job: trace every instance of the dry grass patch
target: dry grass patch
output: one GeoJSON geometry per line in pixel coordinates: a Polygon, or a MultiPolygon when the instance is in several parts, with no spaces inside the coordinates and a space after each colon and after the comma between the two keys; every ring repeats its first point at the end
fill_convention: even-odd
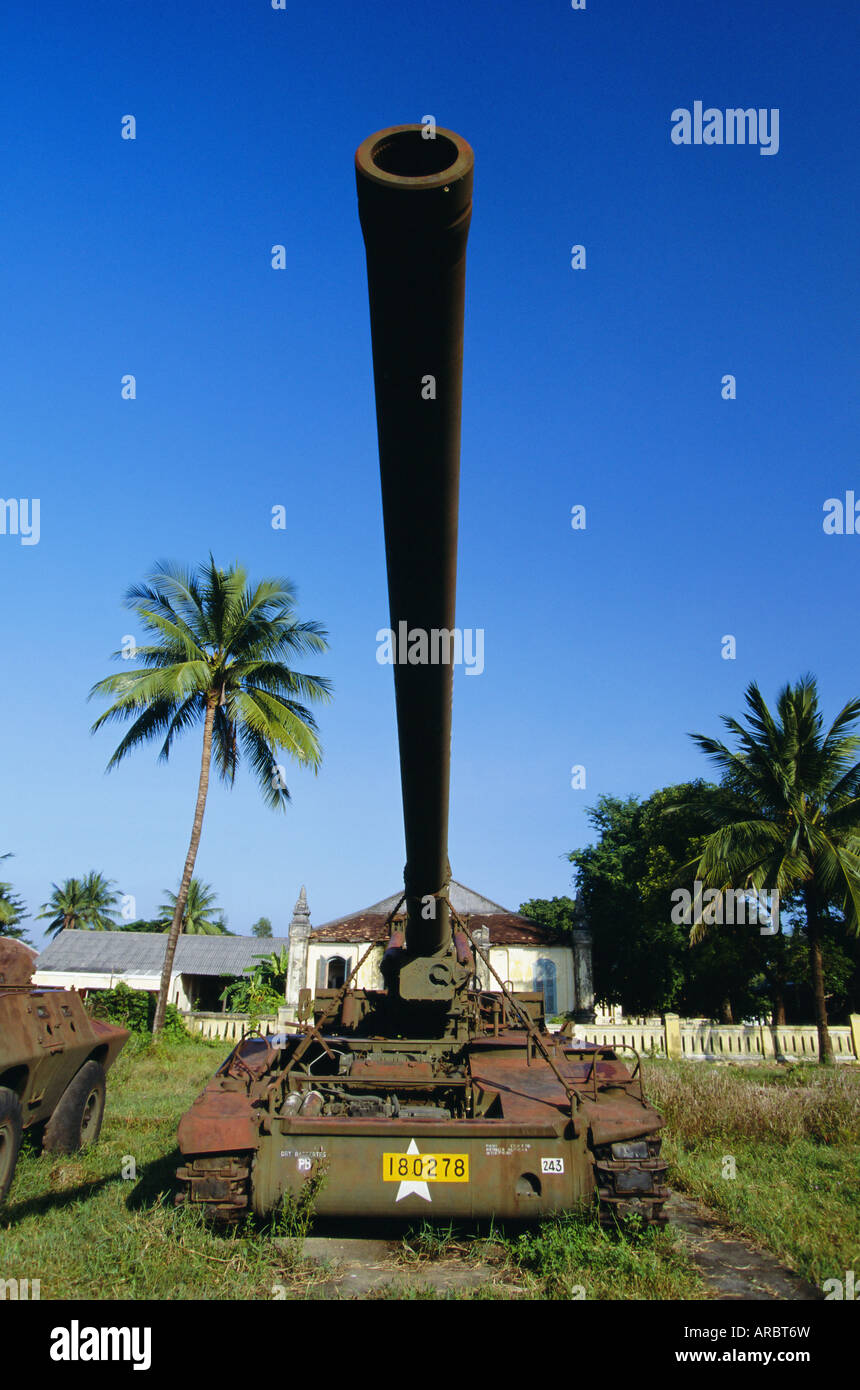
{"type": "Polygon", "coordinates": [[[669,1128],[686,1142],[715,1138],[745,1138],[785,1144],[802,1139],[824,1144],[860,1144],[860,1069],[789,1066],[784,1069],[684,1063],[651,1063],[648,1067],[649,1095],[665,1115],[669,1128]]]}
{"type": "Polygon", "coordinates": [[[716,1213],[727,1227],[769,1249],[790,1267],[820,1287],[826,1277],[841,1277],[860,1262],[860,1069],[807,1066],[774,1067],[653,1062],[647,1066],[646,1083],[650,1097],[667,1118],[663,1152],[670,1161],[669,1184],[698,1198],[716,1213]]]}

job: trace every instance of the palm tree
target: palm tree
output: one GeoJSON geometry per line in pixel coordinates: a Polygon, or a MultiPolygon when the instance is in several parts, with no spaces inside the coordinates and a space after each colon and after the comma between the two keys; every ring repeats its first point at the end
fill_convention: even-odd
{"type": "MultiPolygon", "coordinates": [[[[186,934],[219,935],[229,934],[217,919],[217,911],[214,906],[217,895],[210,885],[203,883],[196,877],[192,877],[189,884],[180,930],[186,934]]],[[[167,930],[175,911],[178,895],[165,889],[166,902],[158,910],[159,916],[165,919],[165,930],[167,930]]]]}
{"type": "Polygon", "coordinates": [[[83,880],[83,889],[86,902],[83,924],[89,929],[110,931],[116,929],[115,912],[115,905],[119,899],[119,893],[114,891],[114,881],[107,880],[103,875],[95,871],[90,871],[83,880]]]}
{"type": "MultiPolygon", "coordinates": [[[[779,692],[774,718],[754,681],[746,691],[747,727],[727,716],[722,721],[739,742],[735,752],[719,741],[697,733],[690,736],[720,767],[728,800],[717,802],[719,826],[705,839],[695,874],[702,883],[724,892],[731,888],[778,891],[782,900],[799,891],[802,896],[821,1063],[833,1063],[833,1050],[828,1030],[822,959],[822,923],[829,903],[840,903],[849,932],[860,931],[860,793],[860,734],[849,732],[860,716],[860,699],[848,701],[825,734],[815,678],[806,674],[795,686],[787,685],[779,692]]],[[[692,940],[700,938],[708,924],[701,920],[693,925],[692,940]]]]}
{"type": "Polygon", "coordinates": [[[52,884],[52,893],[48,901],[42,905],[38,918],[51,918],[46,933],[54,935],[64,929],[76,929],[86,905],[81,880],[71,877],[59,885],[52,884]]]}
{"type": "Polygon", "coordinates": [[[66,929],[87,929],[109,931],[116,929],[114,906],[120,895],[113,891],[113,883],[96,871],[92,870],[81,879],[71,877],[59,885],[52,884],[52,894],[38,915],[39,919],[46,918],[50,919],[46,932],[55,935],[66,929]]]}
{"type": "MultiPolygon", "coordinates": [[[[24,902],[14,893],[12,883],[0,882],[0,937],[14,938],[26,942],[26,937],[19,924],[28,916],[24,902]]],[[[11,853],[0,855],[0,860],[11,858],[11,853]]]]}
{"type": "Polygon", "coordinates": [[[156,1034],[163,1024],[173,960],[199,844],[213,753],[220,777],[231,786],[242,754],[249,762],[268,805],[284,808],[290,797],[277,756],[282,749],[301,766],[318,770],[322,758],[316,722],[302,701],[326,701],[331,695],[327,679],[295,672],[286,662],[297,654],[327,650],[326,632],[317,623],[296,621],[294,587],[285,579],[266,579],[251,588],[244,568],[219,569],[212,558],[192,572],[167,564],[159,565],[147,583],[130,588],[124,603],[135,612],[152,642],[136,649],[143,668],[111,676],[95,685],[89,694],[117,697],[93,725],[94,732],[110,721],[134,721],[108,763],[109,771],[142,742],[163,738],[159,756],[167,761],[176,736],[194,724],[203,724],[202,757],[190,843],[172,918],[153,1029],[156,1034]]]}

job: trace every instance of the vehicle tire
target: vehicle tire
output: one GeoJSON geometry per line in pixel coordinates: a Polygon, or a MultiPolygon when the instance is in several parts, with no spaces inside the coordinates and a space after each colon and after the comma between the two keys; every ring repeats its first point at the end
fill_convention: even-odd
{"type": "Polygon", "coordinates": [[[4,1201],[12,1181],[19,1151],[23,1129],[22,1111],[19,1098],[15,1092],[5,1087],[0,1087],[0,1204],[4,1201]]]}
{"type": "Polygon", "coordinates": [[[104,1069],[96,1061],[89,1061],[83,1066],[70,1083],[53,1112],[45,1129],[43,1147],[46,1152],[73,1153],[98,1139],[104,1113],[106,1093],[106,1079],[104,1069]]]}

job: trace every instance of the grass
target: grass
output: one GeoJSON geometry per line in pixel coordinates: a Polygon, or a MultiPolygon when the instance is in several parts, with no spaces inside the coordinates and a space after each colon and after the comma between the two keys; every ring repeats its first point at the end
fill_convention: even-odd
{"type": "MultiPolygon", "coordinates": [[[[108,1108],[99,1144],[77,1156],[40,1155],[27,1136],[7,1204],[0,1211],[0,1278],[40,1279],[42,1299],[287,1299],[320,1297],[331,1272],[301,1264],[301,1242],[313,1217],[310,1202],[293,1203],[264,1224],[250,1220],[226,1236],[207,1228],[195,1212],[173,1207],[177,1122],[224,1056],[225,1045],[192,1038],[153,1046],[147,1038],[133,1037],[108,1076],[108,1108]]],[[[668,1119],[665,1151],[671,1162],[670,1184],[703,1200],[728,1226],[755,1240],[818,1285],[860,1265],[860,1071],[845,1069],[733,1067],[657,1062],[646,1067],[650,1093],[668,1119]],[[736,1178],[723,1178],[726,1157],[733,1158],[736,1178]]],[[[562,1216],[526,1229],[467,1230],[424,1223],[407,1233],[398,1265],[405,1282],[369,1295],[375,1298],[698,1299],[707,1295],[683,1244],[673,1230],[607,1233],[590,1217],[562,1216]],[[484,1287],[433,1292],[422,1281],[422,1268],[439,1259],[453,1259],[488,1272],[484,1287]]]]}
{"type": "Polygon", "coordinates": [[[196,1213],[172,1207],[173,1175],[180,1158],[176,1146],[177,1121],[224,1056],[225,1046],[195,1039],[152,1046],[147,1038],[133,1036],[108,1076],[108,1104],[101,1140],[77,1156],[38,1155],[26,1136],[8,1201],[0,1213],[0,1278],[40,1278],[42,1299],[228,1299],[273,1298],[273,1289],[291,1277],[290,1252],[281,1253],[264,1231],[247,1229],[224,1239],[205,1227],[196,1213]]]}
{"type": "Polygon", "coordinates": [[[484,1262],[505,1287],[517,1286],[524,1297],[543,1300],[686,1300],[704,1298],[707,1291],[673,1229],[638,1230],[631,1224],[624,1231],[604,1229],[595,1216],[563,1214],[520,1229],[502,1226],[481,1235],[471,1234],[468,1228],[436,1227],[427,1222],[404,1236],[404,1257],[408,1262],[458,1257],[469,1262],[484,1262]]]}
{"type": "Polygon", "coordinates": [[[646,1074],[649,1095],[668,1120],[663,1150],[670,1162],[669,1184],[703,1201],[728,1228],[760,1244],[818,1287],[829,1277],[843,1278],[847,1270],[860,1268],[860,1070],[846,1067],[790,1066],[713,1066],[703,1063],[651,1062],[646,1074]]]}
{"type": "Polygon", "coordinates": [[[512,1262],[526,1274],[531,1293],[542,1298],[580,1298],[604,1300],[687,1300],[705,1297],[705,1288],[690,1259],[681,1246],[676,1233],[670,1229],[637,1231],[630,1226],[623,1232],[605,1230],[595,1218],[587,1219],[564,1215],[542,1223],[535,1230],[522,1233],[510,1241],[508,1248],[512,1262]]]}

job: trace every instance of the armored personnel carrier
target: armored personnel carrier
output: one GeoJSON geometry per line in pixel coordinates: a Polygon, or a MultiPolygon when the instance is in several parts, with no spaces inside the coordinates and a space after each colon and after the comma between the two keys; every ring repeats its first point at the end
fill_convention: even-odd
{"type": "Polygon", "coordinates": [[[576,1046],[569,1034],[546,1031],[542,995],[515,991],[503,981],[449,902],[448,821],[453,668],[451,659],[412,659],[411,650],[441,650],[454,632],[465,263],[472,204],[473,154],[467,142],[451,131],[401,125],[365,139],[356,154],[359,213],[366,246],[391,629],[411,649],[394,667],[406,852],[403,896],[388,920],[379,989],[355,988],[360,960],[340,989],[305,992],[297,1030],[275,1040],[249,1035],[236,1047],[180,1123],[179,1201],[196,1205],[217,1220],[233,1220],[249,1210],[265,1214],[312,1179],[319,1215],[528,1218],[587,1206],[597,1198],[605,1215],[660,1220],[666,1193],[659,1135],[663,1120],[645,1099],[641,1063],[603,1046],[576,1046]]]}
{"type": "Polygon", "coordinates": [[[24,1128],[43,1126],[43,1149],[68,1154],[96,1141],[100,1132],[106,1100],[106,1073],[129,1037],[128,1031],[90,1019],[76,990],[36,987],[31,984],[33,956],[29,948],[16,941],[0,937],[0,1203],[5,1199],[13,1177],[24,1128]]]}

